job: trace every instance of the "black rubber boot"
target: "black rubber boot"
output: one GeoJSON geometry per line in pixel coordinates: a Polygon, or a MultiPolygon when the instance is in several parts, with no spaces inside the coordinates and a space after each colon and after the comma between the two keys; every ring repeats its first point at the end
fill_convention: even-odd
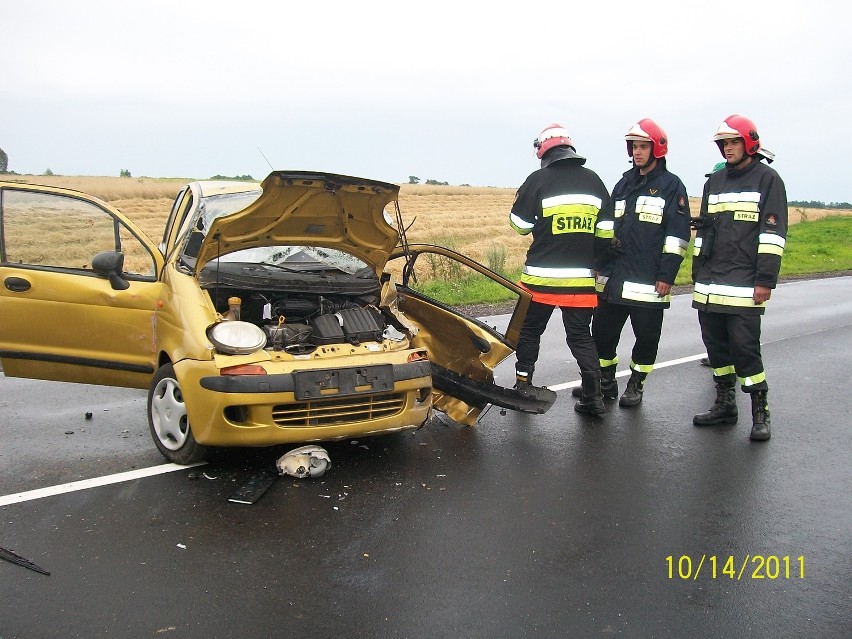
{"type": "Polygon", "coordinates": [[[601,375],[601,389],[604,399],[615,400],[618,396],[618,383],[616,379],[616,366],[613,365],[602,368],[601,375]]]}
{"type": "Polygon", "coordinates": [[[767,391],[758,391],[751,394],[752,417],[753,423],[750,435],[750,439],[754,441],[764,441],[769,440],[771,435],[770,428],[770,413],[767,400],[767,391]]]}
{"type": "Polygon", "coordinates": [[[532,385],[533,371],[531,370],[525,373],[519,372],[516,368],[516,382],[514,388],[519,389],[532,385]]]}
{"type": "MultiPolygon", "coordinates": [[[[601,368],[601,392],[605,400],[615,400],[618,396],[618,383],[616,379],[616,365],[601,368]]],[[[578,398],[582,398],[582,385],[572,389],[572,396],[578,398]]]]}
{"type": "Polygon", "coordinates": [[[630,379],[628,381],[626,389],[619,401],[620,407],[631,407],[639,405],[642,401],[643,395],[643,385],[647,374],[636,370],[632,370],[630,379]]]}
{"type": "Polygon", "coordinates": [[[716,388],[717,394],[715,402],[708,412],[698,414],[693,417],[693,424],[697,426],[708,426],[722,424],[736,424],[738,417],[738,413],[735,398],[735,380],[722,380],[716,381],[716,388]]]}
{"type": "Polygon", "coordinates": [[[601,391],[601,373],[597,371],[586,373],[581,373],[581,386],[582,392],[581,399],[574,406],[575,411],[586,414],[595,415],[599,415],[606,412],[601,391]]]}
{"type": "Polygon", "coordinates": [[[523,396],[527,396],[531,395],[532,391],[531,392],[533,372],[525,373],[521,373],[516,370],[516,381],[513,389],[520,391],[518,392],[523,396]]]}
{"type": "Polygon", "coordinates": [[[520,384],[524,384],[531,385],[534,372],[534,367],[524,367],[529,369],[528,372],[520,372],[516,366],[516,387],[520,384]]]}

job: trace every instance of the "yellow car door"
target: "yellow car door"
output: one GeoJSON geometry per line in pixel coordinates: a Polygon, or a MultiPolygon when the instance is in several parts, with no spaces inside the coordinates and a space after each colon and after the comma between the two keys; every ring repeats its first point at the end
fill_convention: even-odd
{"type": "Polygon", "coordinates": [[[155,370],[157,354],[155,317],[163,296],[162,285],[158,280],[164,258],[139,228],[101,200],[67,189],[0,181],[0,358],[5,376],[146,388],[155,370]]]}

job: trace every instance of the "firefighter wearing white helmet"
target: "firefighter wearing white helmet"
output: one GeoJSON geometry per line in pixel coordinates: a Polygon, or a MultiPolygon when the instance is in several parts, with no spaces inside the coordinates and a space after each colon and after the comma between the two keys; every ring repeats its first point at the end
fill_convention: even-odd
{"type": "Polygon", "coordinates": [[[701,331],[716,386],[716,399],[709,411],[693,416],[696,427],[735,423],[739,420],[734,390],[738,379],[742,390],[751,395],[752,425],[750,440],[767,441],[771,434],[767,396],[768,386],[760,348],[761,320],[772,290],[776,286],[786,242],[788,213],[785,186],[778,173],[760,160],[773,161],[774,155],[763,148],[755,123],[742,115],[731,115],[720,124],[713,138],[726,162],[725,168],[711,174],[705,184],[699,217],[693,222],[697,230],[693,259],[693,307],[697,309],[701,331]]]}
{"type": "Polygon", "coordinates": [[[597,352],[589,329],[597,298],[595,291],[595,275],[605,259],[612,234],[612,204],[607,189],[597,174],[584,166],[586,159],[578,154],[566,129],[558,124],[550,124],[533,142],[536,155],[541,161],[541,168],[530,174],[517,192],[510,214],[510,226],[521,235],[532,235],[520,284],[532,294],[532,301],[523,323],[517,347],[516,388],[523,392],[529,391],[540,347],[540,339],[555,308],[560,308],[568,346],[580,368],[582,388],[581,400],[574,405],[578,412],[595,415],[605,412],[600,386],[600,372],[597,352]]]}
{"type": "Polygon", "coordinates": [[[599,304],[592,323],[592,333],[597,347],[602,375],[602,393],[606,399],[615,399],[619,392],[616,371],[619,361],[617,349],[624,324],[630,319],[634,335],[630,366],[631,375],[618,405],[633,408],[642,402],[645,380],[655,364],[662,329],[664,310],[670,307],[671,289],[686,252],[690,236],[688,196],[683,182],[666,168],[668,141],[665,131],[652,119],[646,118],[634,123],[625,136],[627,151],[633,165],[613,188],[612,197],[614,204],[614,234],[608,259],[598,277],[599,304]]]}

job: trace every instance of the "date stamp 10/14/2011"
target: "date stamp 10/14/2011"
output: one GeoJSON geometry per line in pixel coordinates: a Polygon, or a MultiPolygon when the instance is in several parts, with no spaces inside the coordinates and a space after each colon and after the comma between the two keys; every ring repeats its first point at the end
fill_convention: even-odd
{"type": "Polygon", "coordinates": [[[755,580],[805,579],[805,555],[796,556],[756,555],[747,554],[741,557],[730,555],[703,554],[694,556],[688,555],[670,555],[665,558],[668,579],[698,580],[699,576],[710,579],[755,580]]]}

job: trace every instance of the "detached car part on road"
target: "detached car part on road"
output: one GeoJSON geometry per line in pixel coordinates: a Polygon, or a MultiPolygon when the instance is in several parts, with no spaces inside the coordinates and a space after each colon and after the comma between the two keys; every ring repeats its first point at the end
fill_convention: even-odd
{"type": "Polygon", "coordinates": [[[148,420],[155,445],[168,460],[185,465],[203,459],[214,446],[256,446],[332,440],[419,428],[436,408],[462,424],[472,425],[488,404],[537,413],[546,412],[556,395],[543,389],[532,396],[494,385],[493,369],[513,352],[530,297],[525,291],[476,262],[443,247],[407,244],[397,201],[399,186],[350,176],[300,171],[275,171],[260,184],[248,182],[192,182],[176,198],[159,245],[151,241],[131,220],[99,199],[68,189],[0,181],[0,356],[6,376],[143,388],[148,388],[148,420]],[[513,291],[519,300],[505,334],[416,291],[418,257],[421,265],[435,259],[450,260],[513,291]]]}

